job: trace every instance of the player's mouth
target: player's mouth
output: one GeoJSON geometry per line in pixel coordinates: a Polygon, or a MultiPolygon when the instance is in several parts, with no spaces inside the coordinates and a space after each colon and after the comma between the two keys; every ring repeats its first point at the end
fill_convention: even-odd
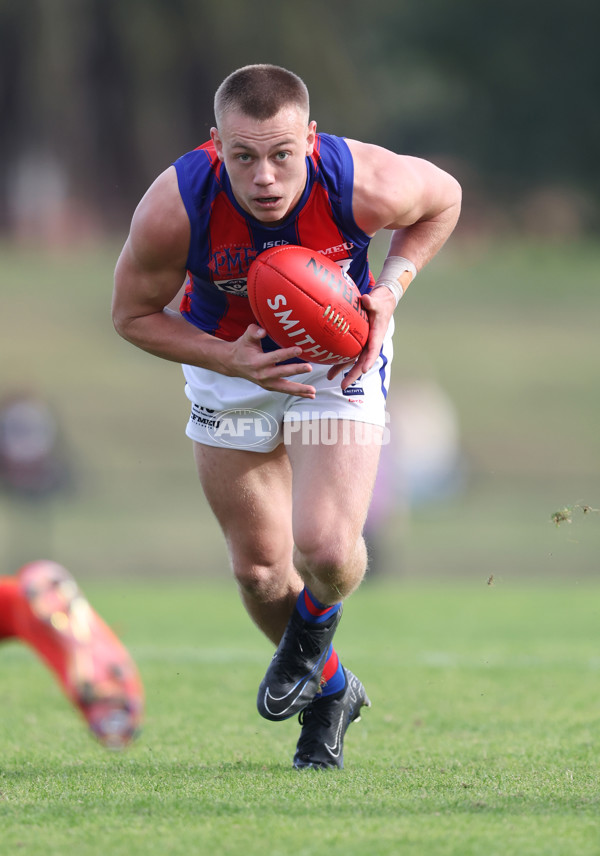
{"type": "Polygon", "coordinates": [[[254,201],[258,206],[262,208],[267,209],[273,208],[277,206],[281,200],[281,197],[273,196],[256,197],[254,201]]]}

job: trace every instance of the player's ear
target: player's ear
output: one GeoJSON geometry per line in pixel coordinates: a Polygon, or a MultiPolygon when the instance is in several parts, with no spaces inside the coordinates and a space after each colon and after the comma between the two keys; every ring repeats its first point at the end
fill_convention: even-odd
{"type": "Polygon", "coordinates": [[[211,138],[216,150],[217,155],[220,161],[224,161],[223,150],[223,145],[219,135],[218,129],[216,127],[212,127],[210,132],[211,138]]]}
{"type": "Polygon", "coordinates": [[[316,121],[312,120],[308,126],[307,141],[307,146],[306,155],[308,156],[312,155],[314,148],[316,133],[316,121]]]}

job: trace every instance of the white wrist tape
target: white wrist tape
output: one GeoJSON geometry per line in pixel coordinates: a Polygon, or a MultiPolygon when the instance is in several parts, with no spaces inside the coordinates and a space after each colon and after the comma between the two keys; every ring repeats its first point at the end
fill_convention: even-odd
{"type": "Polygon", "coordinates": [[[400,280],[403,273],[407,271],[411,273],[411,281],[417,276],[417,270],[414,264],[410,261],[402,257],[394,256],[388,256],[385,261],[381,272],[376,282],[374,287],[383,286],[392,292],[396,300],[396,306],[405,291],[400,280]]]}

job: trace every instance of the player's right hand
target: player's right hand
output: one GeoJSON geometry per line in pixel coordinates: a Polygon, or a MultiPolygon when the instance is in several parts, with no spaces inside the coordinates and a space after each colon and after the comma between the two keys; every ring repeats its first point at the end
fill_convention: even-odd
{"type": "Polygon", "coordinates": [[[312,366],[308,363],[281,364],[286,361],[300,356],[302,352],[300,347],[281,348],[270,352],[264,352],[260,342],[267,335],[265,330],[256,324],[251,324],[240,338],[231,343],[232,347],[229,374],[247,379],[268,390],[311,399],[315,398],[316,392],[315,388],[307,384],[290,380],[291,377],[312,371],[312,366]]]}

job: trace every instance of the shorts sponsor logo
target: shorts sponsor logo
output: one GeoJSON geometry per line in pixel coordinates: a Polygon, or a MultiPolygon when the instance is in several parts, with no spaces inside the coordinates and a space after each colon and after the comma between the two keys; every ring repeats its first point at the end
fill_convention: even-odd
{"type": "Polygon", "coordinates": [[[231,409],[224,411],[219,411],[211,424],[206,424],[207,431],[218,444],[228,447],[241,449],[255,448],[265,445],[275,438],[280,430],[277,420],[269,414],[259,410],[251,409],[231,409]]]}
{"type": "MultiPolygon", "coordinates": [[[[350,386],[343,390],[343,394],[344,396],[352,398],[356,396],[364,396],[364,388],[358,384],[362,379],[362,373],[350,386]]],[[[343,377],[347,376],[348,372],[345,372],[343,377]]]]}
{"type": "Polygon", "coordinates": [[[216,410],[205,407],[195,404],[192,404],[190,420],[193,424],[207,427],[213,427],[218,425],[218,414],[216,410]]]}

